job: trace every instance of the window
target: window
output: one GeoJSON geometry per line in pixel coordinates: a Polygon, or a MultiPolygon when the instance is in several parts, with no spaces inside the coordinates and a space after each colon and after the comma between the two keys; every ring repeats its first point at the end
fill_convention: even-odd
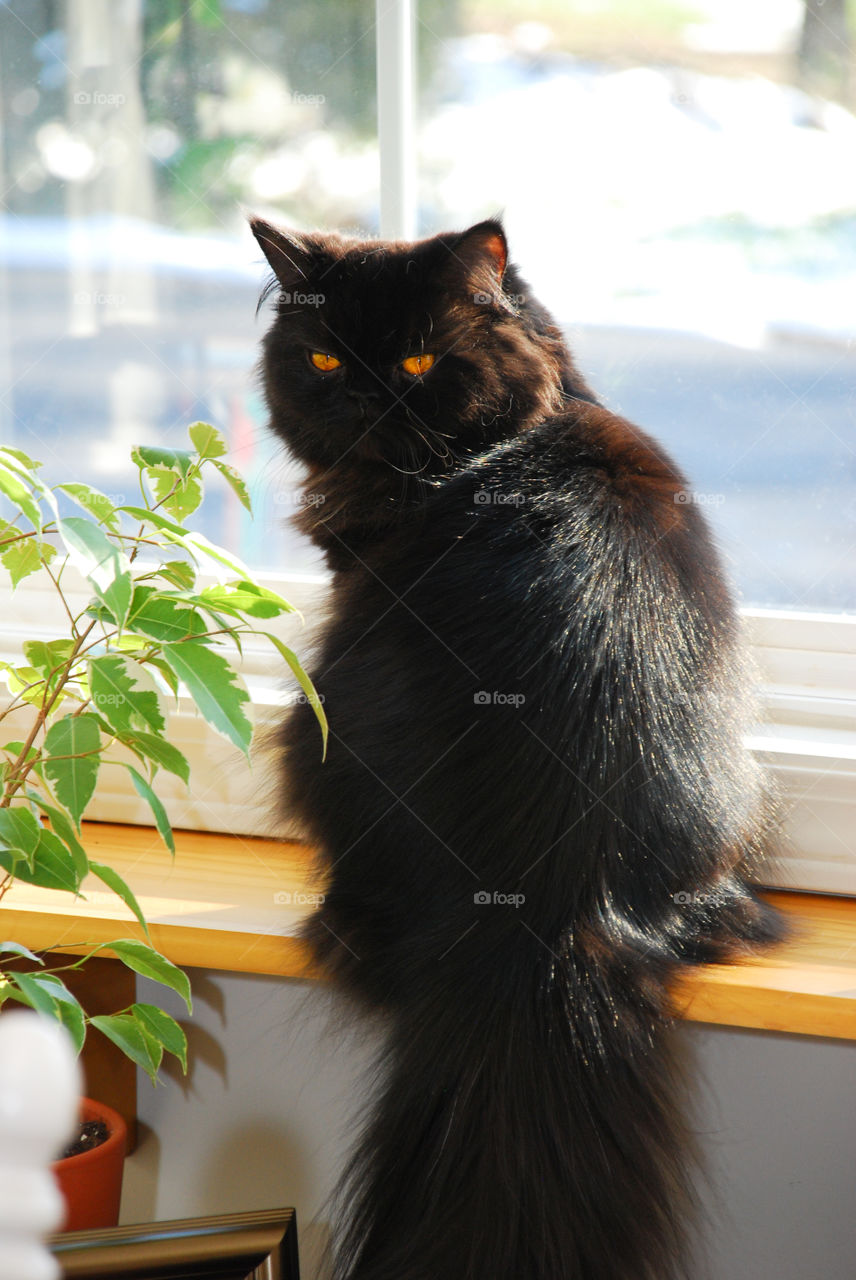
{"type": "MultiPolygon", "coordinates": [[[[633,0],[456,0],[324,2],[317,0],[131,0],[20,0],[0,7],[2,150],[0,154],[0,354],[7,391],[0,398],[1,437],[44,459],[49,474],[73,470],[110,493],[124,493],[123,461],[132,442],[178,441],[193,418],[209,418],[228,433],[236,461],[251,481],[257,514],[251,525],[225,489],[207,530],[256,565],[289,576],[292,597],[318,590],[318,559],[287,525],[296,474],[267,435],[253,368],[265,320],[253,314],[265,270],[242,218],[248,208],[289,223],[373,234],[423,234],[503,212],[516,259],[567,330],[582,367],[606,402],[656,434],[680,460],[715,527],[742,599],[763,679],[764,721],[751,740],[781,781],[790,813],[785,879],[790,884],[856,893],[852,830],[856,801],[856,499],[854,495],[856,352],[852,299],[856,293],[856,118],[839,37],[814,26],[819,10],[795,0],[746,8],[719,0],[674,0],[646,7],[633,0]]],[[[234,827],[238,801],[188,802],[175,793],[177,821],[234,827]]],[[[277,678],[252,666],[258,705],[275,713],[277,678]]],[[[104,817],[127,815],[124,799],[107,797],[104,817]]]]}

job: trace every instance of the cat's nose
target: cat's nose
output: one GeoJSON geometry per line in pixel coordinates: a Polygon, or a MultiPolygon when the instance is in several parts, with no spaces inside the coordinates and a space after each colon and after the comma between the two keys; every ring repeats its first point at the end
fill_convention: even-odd
{"type": "Polygon", "coordinates": [[[381,390],[372,388],[348,388],[348,395],[364,405],[374,404],[381,399],[381,390]]]}

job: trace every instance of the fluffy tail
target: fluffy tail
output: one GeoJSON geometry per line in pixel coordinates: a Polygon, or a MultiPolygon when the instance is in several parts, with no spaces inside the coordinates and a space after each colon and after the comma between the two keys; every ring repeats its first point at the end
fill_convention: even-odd
{"type": "Polygon", "coordinates": [[[485,975],[485,931],[478,927],[457,945],[458,981],[393,1017],[383,1084],[344,1183],[335,1280],[667,1280],[688,1274],[684,1243],[691,1209],[686,1166],[691,1144],[684,1130],[681,1074],[672,1043],[663,987],[652,979],[649,958],[646,990],[622,964],[582,949],[569,937],[553,951],[518,921],[513,954],[498,954],[485,975]]]}

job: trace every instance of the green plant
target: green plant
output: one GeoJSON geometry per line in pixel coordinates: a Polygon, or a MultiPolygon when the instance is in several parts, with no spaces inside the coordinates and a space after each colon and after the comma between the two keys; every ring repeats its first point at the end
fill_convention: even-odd
{"type": "Polygon", "coordinates": [[[0,899],[16,880],[77,895],[89,874],[121,898],[140,922],[146,941],[122,937],[50,966],[51,947],[39,957],[19,941],[0,941],[0,1004],[12,1000],[63,1022],[79,1049],[90,1025],[105,1035],[155,1080],[164,1051],[174,1054],[186,1069],[186,1039],[178,1022],[156,1006],[138,1002],[111,1015],[89,1018],[63,981],[63,973],[80,967],[95,953],[110,950],[124,965],[177,991],[191,1010],[188,977],[152,946],[143,914],[131,888],[114,868],[87,856],[80,827],[102,767],[125,768],[137,792],[150,806],[157,829],[171,854],[175,849],[170,821],[153,785],[162,769],[189,782],[189,762],[167,735],[167,700],[183,692],[212,726],[248,755],[252,734],[247,691],[231,660],[246,635],[265,636],[291,668],[316,712],[326,746],[326,722],[317,695],[294,653],[258,622],[293,610],[285,599],[259,585],[237,559],[185,525],[203,501],[205,476],[217,472],[249,510],[249,496],[241,476],[225,461],[226,443],[213,426],[198,421],[189,428],[190,451],[137,447],[131,456],[139,471],[141,505],[115,505],[106,495],[80,482],[48,486],[38,476],[40,465],[18,449],[0,448],[0,492],[12,509],[10,520],[0,520],[0,558],[14,589],[30,574],[45,574],[57,591],[67,621],[62,635],[23,643],[23,662],[0,662],[10,698],[0,710],[0,722],[15,716],[16,738],[0,746],[0,899]],[[93,595],[77,613],[64,582],[70,564],[84,576],[93,595]],[[220,580],[204,586],[197,579],[205,569],[220,580]],[[83,514],[64,514],[71,501],[83,514]]]}

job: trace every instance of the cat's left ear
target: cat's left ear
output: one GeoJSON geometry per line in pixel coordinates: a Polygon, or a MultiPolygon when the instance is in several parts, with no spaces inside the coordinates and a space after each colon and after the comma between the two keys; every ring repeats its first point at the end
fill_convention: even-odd
{"type": "Polygon", "coordinates": [[[308,245],[298,232],[278,228],[259,217],[250,218],[250,228],[283,289],[295,289],[308,280],[312,264],[312,256],[308,245]]]}
{"type": "Polygon", "coordinates": [[[468,283],[476,294],[484,293],[493,295],[501,293],[502,283],[508,260],[508,248],[504,229],[499,221],[491,219],[474,225],[455,239],[446,242],[455,264],[466,273],[468,283]]]}

